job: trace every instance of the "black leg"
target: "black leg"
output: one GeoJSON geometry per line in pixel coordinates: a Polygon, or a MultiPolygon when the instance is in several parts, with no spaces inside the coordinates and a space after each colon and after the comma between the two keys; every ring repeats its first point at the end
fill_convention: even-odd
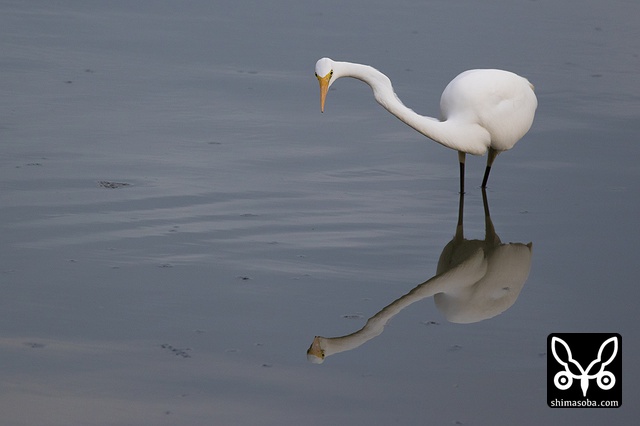
{"type": "Polygon", "coordinates": [[[491,166],[486,166],[486,167],[483,180],[482,183],[481,188],[485,189],[487,183],[491,168],[491,166]]]}
{"type": "Polygon", "coordinates": [[[465,160],[466,154],[463,152],[458,152],[459,163],[460,169],[460,194],[464,194],[465,169],[465,160]]]}
{"type": "Polygon", "coordinates": [[[458,221],[457,226],[459,229],[462,234],[463,219],[464,203],[464,194],[462,191],[459,195],[459,202],[458,221]]]}
{"type": "Polygon", "coordinates": [[[492,148],[489,148],[488,153],[487,164],[484,175],[481,187],[486,188],[487,183],[491,169],[491,167],[493,163],[499,152],[492,148]]]}

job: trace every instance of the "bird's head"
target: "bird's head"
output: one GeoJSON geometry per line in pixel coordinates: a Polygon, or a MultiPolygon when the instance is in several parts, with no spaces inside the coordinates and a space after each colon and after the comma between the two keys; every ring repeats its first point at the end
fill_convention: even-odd
{"type": "Polygon", "coordinates": [[[322,347],[321,337],[316,336],[313,341],[312,345],[310,347],[307,352],[307,360],[315,364],[320,364],[324,362],[325,356],[325,351],[322,347]]]}
{"type": "Polygon", "coordinates": [[[319,82],[320,88],[321,112],[323,112],[326,95],[330,86],[338,78],[334,71],[334,61],[330,59],[325,57],[317,61],[315,68],[315,75],[319,82]]]}

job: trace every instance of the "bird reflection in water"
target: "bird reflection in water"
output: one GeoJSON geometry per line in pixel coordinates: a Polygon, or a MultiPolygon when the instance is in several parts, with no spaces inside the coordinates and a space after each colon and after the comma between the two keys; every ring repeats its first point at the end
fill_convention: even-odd
{"type": "Polygon", "coordinates": [[[529,274],[532,256],[532,243],[502,243],[494,228],[489,211],[486,191],[482,189],[485,218],[485,240],[468,240],[464,238],[463,227],[464,194],[460,193],[458,219],[454,238],[444,248],[438,262],[436,275],[393,302],[369,319],[363,328],[346,336],[328,338],[316,336],[307,352],[307,359],[314,363],[322,363],[327,356],[354,349],[382,333],[388,321],[406,307],[425,298],[433,296],[436,307],[440,310],[448,321],[455,323],[472,323],[491,318],[503,312],[512,306],[523,288],[529,274]]]}

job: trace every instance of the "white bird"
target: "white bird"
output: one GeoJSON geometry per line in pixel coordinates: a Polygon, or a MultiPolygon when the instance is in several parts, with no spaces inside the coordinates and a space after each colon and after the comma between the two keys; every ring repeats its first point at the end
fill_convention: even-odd
{"type": "Polygon", "coordinates": [[[460,194],[458,221],[454,237],[444,248],[439,259],[435,276],[416,287],[384,308],[368,320],[363,328],[353,333],[344,336],[328,338],[320,336],[316,336],[307,352],[309,362],[322,363],[329,355],[354,349],[381,334],[389,320],[410,305],[429,297],[433,297],[436,306],[449,322],[462,324],[478,322],[499,315],[511,307],[518,297],[529,275],[532,258],[532,243],[502,243],[496,232],[490,216],[486,190],[482,190],[485,218],[485,240],[469,240],[464,238],[463,223],[463,194],[460,194]]]}
{"type": "Polygon", "coordinates": [[[323,112],[328,88],[340,77],[352,77],[363,81],[371,87],[376,101],[399,119],[414,129],[432,140],[457,151],[460,165],[460,192],[464,194],[464,167],[466,154],[483,155],[488,151],[487,164],[481,188],[486,186],[492,164],[498,154],[512,148],[528,131],[533,123],[537,101],[532,85],[528,80],[509,71],[493,69],[479,69],[466,71],[460,74],[447,85],[442,94],[440,103],[441,119],[420,115],[404,105],[394,92],[390,79],[385,75],[371,66],[322,58],[316,62],[315,73],[320,85],[321,111],[323,112]]]}

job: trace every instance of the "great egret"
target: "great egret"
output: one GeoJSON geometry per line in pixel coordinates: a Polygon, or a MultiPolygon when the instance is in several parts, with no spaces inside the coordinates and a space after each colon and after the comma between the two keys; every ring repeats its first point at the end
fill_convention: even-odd
{"type": "Polygon", "coordinates": [[[328,338],[316,336],[307,352],[309,362],[322,363],[328,355],[354,349],[382,333],[387,323],[403,309],[414,303],[433,296],[437,309],[442,312],[449,322],[463,324],[477,322],[494,317],[510,308],[516,301],[529,275],[532,257],[532,243],[502,243],[494,228],[490,215],[486,191],[482,190],[485,217],[485,240],[469,240],[464,237],[463,224],[463,210],[464,194],[460,194],[457,225],[454,237],[443,249],[438,262],[436,275],[416,287],[384,308],[368,320],[363,328],[353,333],[344,336],[328,338]]]}
{"type": "Polygon", "coordinates": [[[316,62],[315,73],[320,85],[321,110],[323,113],[327,90],[340,77],[351,77],[361,80],[370,86],[377,102],[403,122],[434,141],[457,151],[460,165],[460,192],[464,193],[464,167],[466,154],[483,155],[488,151],[487,164],[481,188],[486,186],[492,164],[499,152],[511,149],[529,130],[533,122],[537,103],[532,84],[526,79],[508,71],[493,69],[479,69],[465,71],[452,80],[443,91],[440,102],[441,120],[420,115],[404,105],[394,92],[390,79],[385,75],[371,66],[322,58],[316,62]]]}

